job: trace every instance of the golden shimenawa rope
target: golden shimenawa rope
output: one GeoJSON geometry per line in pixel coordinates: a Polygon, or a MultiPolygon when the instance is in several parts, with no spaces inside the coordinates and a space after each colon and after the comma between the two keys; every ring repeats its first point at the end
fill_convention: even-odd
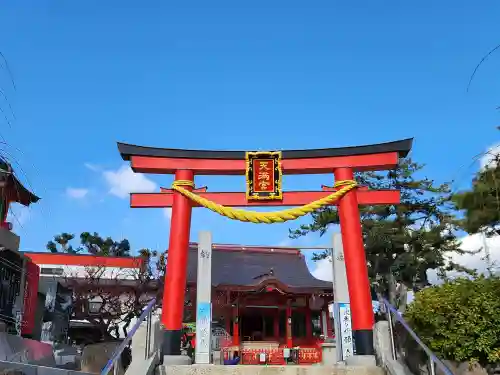
{"type": "Polygon", "coordinates": [[[223,206],[200,196],[184,188],[183,186],[189,186],[194,188],[194,182],[187,180],[175,180],[172,185],[172,189],[180,193],[200,205],[209,209],[214,212],[231,219],[246,222],[271,224],[272,223],[281,223],[299,218],[315,211],[339,199],[358,186],[355,180],[344,180],[336,182],[334,185],[338,190],[327,196],[302,206],[273,212],[264,212],[250,211],[223,206]]]}

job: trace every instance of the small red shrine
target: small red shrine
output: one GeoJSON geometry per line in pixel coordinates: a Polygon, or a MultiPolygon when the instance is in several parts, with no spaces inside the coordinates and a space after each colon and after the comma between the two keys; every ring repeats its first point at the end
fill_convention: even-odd
{"type": "MultiPolygon", "coordinates": [[[[212,318],[232,337],[228,340],[224,340],[221,344],[223,350],[240,352],[244,361],[249,362],[249,354],[260,353],[264,350],[280,352],[282,357],[283,348],[300,347],[315,352],[310,357],[311,363],[320,361],[321,356],[318,344],[324,340],[321,336],[332,336],[332,328],[327,305],[333,301],[332,283],[316,279],[310,273],[303,255],[298,249],[285,247],[247,247],[239,245],[220,245],[214,244],[212,252],[212,318]]],[[[190,243],[189,250],[187,281],[186,317],[193,320],[196,312],[197,253],[197,243],[190,243]]]]}

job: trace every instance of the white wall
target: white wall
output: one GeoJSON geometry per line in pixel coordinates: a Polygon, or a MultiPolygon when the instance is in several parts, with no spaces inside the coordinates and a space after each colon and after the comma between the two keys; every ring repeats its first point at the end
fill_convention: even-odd
{"type": "Polygon", "coordinates": [[[62,270],[60,275],[53,275],[56,277],[67,277],[84,278],[89,276],[89,272],[99,272],[99,278],[108,279],[132,280],[137,278],[139,270],[135,268],[104,267],[104,266],[97,267],[83,266],[67,265],[45,264],[38,264],[40,268],[40,274],[46,276],[50,276],[50,274],[43,274],[42,272],[44,268],[48,268],[62,270]]]}

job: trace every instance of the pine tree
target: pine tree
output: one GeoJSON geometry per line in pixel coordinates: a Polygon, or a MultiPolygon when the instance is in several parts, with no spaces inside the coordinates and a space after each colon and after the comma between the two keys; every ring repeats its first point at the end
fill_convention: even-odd
{"type": "Polygon", "coordinates": [[[75,237],[75,234],[65,233],[54,236],[53,241],[49,241],[46,246],[47,249],[53,253],[62,252],[71,254],[84,253],[100,256],[130,256],[130,242],[126,239],[118,242],[109,237],[102,237],[97,233],[84,232],[80,234],[80,246],[74,248],[71,242],[75,237]]]}
{"type": "Polygon", "coordinates": [[[464,211],[465,216],[461,223],[464,229],[469,233],[476,233],[480,232],[484,233],[488,236],[491,236],[500,234],[500,157],[496,155],[491,162],[483,169],[478,172],[474,178],[472,188],[468,191],[455,194],[453,198],[457,208],[464,211]]]}
{"type": "MultiPolygon", "coordinates": [[[[383,172],[369,172],[356,174],[356,179],[360,185],[366,186],[370,189],[398,189],[401,193],[401,205],[360,206],[360,212],[369,276],[378,293],[386,296],[403,310],[405,305],[407,289],[418,290],[429,285],[427,270],[437,269],[440,276],[445,278],[445,272],[452,270],[469,271],[448,260],[447,253],[466,253],[459,248],[459,244],[454,233],[457,225],[454,215],[454,205],[451,199],[450,187],[446,184],[438,185],[430,179],[417,177],[423,167],[409,159],[403,159],[395,170],[383,172]]],[[[290,237],[295,238],[306,235],[311,232],[318,232],[323,235],[330,225],[339,223],[337,207],[328,207],[312,215],[312,223],[290,232],[290,237]]],[[[315,254],[314,260],[327,258],[329,253],[315,254]]]]}

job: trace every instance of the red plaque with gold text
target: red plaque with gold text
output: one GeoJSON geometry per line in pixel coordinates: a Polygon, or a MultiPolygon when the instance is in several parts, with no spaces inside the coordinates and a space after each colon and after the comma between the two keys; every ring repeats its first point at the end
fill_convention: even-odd
{"type": "Polygon", "coordinates": [[[281,180],[282,176],[281,165],[281,152],[246,152],[246,176],[247,184],[246,195],[248,200],[282,200],[282,188],[281,180]]]}

